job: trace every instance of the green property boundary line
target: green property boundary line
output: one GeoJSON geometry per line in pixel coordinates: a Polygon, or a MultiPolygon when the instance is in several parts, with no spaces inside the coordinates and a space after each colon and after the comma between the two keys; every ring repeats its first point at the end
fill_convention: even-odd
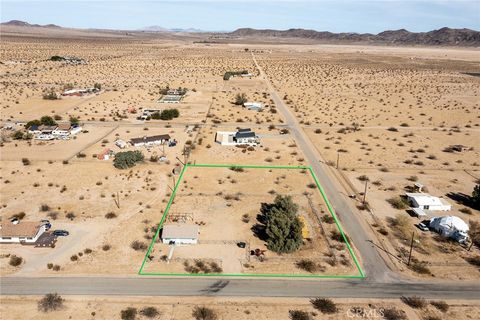
{"type": "Polygon", "coordinates": [[[274,166],[222,164],[186,164],[183,168],[175,185],[162,217],[160,221],[156,232],[152,240],[137,275],[148,276],[173,276],[196,277],[269,277],[292,278],[326,278],[337,279],[341,278],[348,279],[357,278],[364,279],[365,275],[351,246],[341,226],[336,214],[314,172],[311,166],[274,166]],[[188,167],[222,168],[229,168],[234,167],[256,169],[281,169],[308,170],[311,175],[327,206],[328,210],[334,219],[335,223],[341,234],[349,252],[359,272],[359,275],[311,275],[281,274],[251,274],[247,273],[243,274],[217,274],[219,273],[203,274],[175,273],[143,272],[143,269],[157,239],[158,239],[160,231],[172,204],[183,177],[188,167]]]}

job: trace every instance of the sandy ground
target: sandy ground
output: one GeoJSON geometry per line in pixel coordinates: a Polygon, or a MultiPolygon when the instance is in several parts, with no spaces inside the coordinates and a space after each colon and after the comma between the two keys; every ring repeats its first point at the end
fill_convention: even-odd
{"type": "MultiPolygon", "coordinates": [[[[16,245],[0,246],[2,256],[12,253],[20,254],[26,261],[20,268],[11,268],[2,259],[2,274],[19,272],[24,275],[55,274],[45,266],[50,262],[61,266],[60,274],[83,274],[102,273],[131,274],[137,272],[145,251],[135,251],[129,247],[133,239],[148,243],[162,214],[173,182],[170,174],[185,145],[195,144],[190,160],[197,163],[306,165],[302,154],[289,134],[281,135],[279,126],[284,120],[273,107],[264,82],[257,78],[222,80],[225,71],[247,70],[256,75],[252,57],[243,44],[204,45],[181,40],[142,38],[141,42],[111,34],[108,41],[100,37],[71,40],[63,34],[55,34],[60,38],[39,37],[33,29],[28,37],[16,37],[17,30],[11,29],[2,42],[0,73],[3,80],[0,86],[0,118],[2,122],[28,121],[46,115],[61,117],[64,122],[71,116],[80,117],[86,131],[73,140],[42,143],[10,140],[11,130],[1,130],[0,167],[2,189],[0,214],[3,220],[23,211],[27,220],[39,220],[52,211],[59,212],[53,228],[67,228],[72,235],[58,240],[56,249],[38,249],[16,245]],[[110,161],[97,160],[92,157],[105,148],[117,150],[113,143],[117,137],[127,139],[144,135],[169,133],[180,142],[176,147],[166,149],[167,163],[155,164],[148,162],[126,171],[115,170],[110,161]],[[261,145],[251,149],[225,147],[215,143],[215,132],[233,130],[250,126],[260,137],[261,145]],[[67,97],[54,101],[42,100],[42,93],[52,90],[60,93],[66,86],[89,87],[95,83],[103,85],[101,94],[82,97],[67,97]],[[139,122],[136,118],[143,108],[179,108],[180,117],[171,121],[139,122]],[[157,102],[160,89],[168,85],[172,88],[185,87],[190,90],[182,103],[165,106],[157,102]],[[262,102],[267,107],[261,112],[250,111],[231,104],[237,93],[245,93],[249,100],[262,102]],[[54,55],[71,55],[84,58],[89,64],[73,65],[46,60],[54,55]],[[73,262],[69,258],[87,248],[94,250],[73,262]],[[122,207],[117,209],[112,197],[119,191],[122,207]],[[204,124],[197,129],[186,132],[188,124],[204,124]],[[52,209],[40,213],[39,206],[46,202],[52,209]],[[118,218],[107,220],[104,215],[113,211],[118,218]],[[31,166],[22,166],[21,158],[29,158],[31,166]],[[76,215],[72,221],[65,217],[70,211],[76,215]],[[131,106],[137,110],[137,114],[126,112],[131,106]],[[101,249],[106,243],[112,247],[107,251],[101,249]],[[85,153],[85,158],[75,157],[80,152],[85,153]]],[[[479,49],[413,48],[319,45],[254,45],[249,46],[280,94],[297,116],[325,161],[335,164],[339,150],[340,167],[357,190],[363,189],[357,178],[361,174],[372,175],[371,181],[380,180],[382,185],[369,187],[369,201],[380,223],[397,213],[384,200],[400,193],[409,175],[416,175],[437,195],[459,192],[469,194],[478,175],[479,155],[480,79],[464,73],[480,71],[479,49]],[[460,153],[447,153],[442,150],[453,144],[462,144],[471,149],[460,153]]],[[[432,267],[438,277],[467,277],[448,271],[455,268],[432,267]]],[[[478,220],[477,211],[468,216],[458,211],[463,206],[454,202],[454,213],[467,220],[478,220]]],[[[463,263],[462,254],[449,253],[448,257],[457,263],[463,263]]],[[[155,152],[162,154],[163,149],[144,150],[147,159],[155,152]]],[[[433,254],[421,259],[434,262],[440,255],[433,254]]],[[[471,271],[467,276],[478,279],[478,272],[471,271]]],[[[244,188],[248,190],[255,186],[251,182],[244,188]]],[[[472,267],[458,264],[470,271],[472,267]]],[[[386,238],[379,235],[379,243],[386,238]]]]}
{"type": "MultiPolygon", "coordinates": [[[[254,319],[265,320],[290,319],[289,310],[299,310],[308,312],[315,319],[329,320],[338,319],[355,319],[354,310],[364,310],[366,315],[360,319],[379,319],[383,310],[393,308],[405,311],[407,319],[416,320],[424,319],[429,316],[434,316],[438,319],[477,319],[480,315],[480,307],[477,302],[469,301],[448,301],[449,307],[448,311],[443,313],[431,305],[424,309],[412,309],[398,300],[352,299],[334,299],[339,312],[330,315],[324,314],[314,309],[308,299],[264,298],[249,299],[251,298],[179,297],[85,297],[79,296],[66,298],[63,309],[46,313],[37,310],[37,303],[42,297],[32,296],[28,297],[2,296],[1,313],[4,319],[115,319],[120,318],[120,312],[128,307],[133,307],[139,311],[146,307],[154,307],[161,313],[154,319],[194,319],[192,313],[195,307],[207,307],[213,309],[219,320],[229,319],[240,320],[254,319]]],[[[137,315],[137,319],[146,319],[148,318],[137,315]]]]}
{"type": "Polygon", "coordinates": [[[321,222],[320,218],[325,215],[330,215],[313,179],[306,170],[267,169],[247,169],[243,172],[236,172],[226,168],[209,168],[189,167],[185,173],[167,217],[167,223],[177,217],[186,216],[186,223],[200,225],[199,245],[176,245],[171,261],[162,261],[161,257],[169,254],[170,246],[156,242],[151,253],[152,259],[145,264],[144,272],[175,273],[185,273],[184,261],[194,264],[194,259],[203,259],[217,262],[226,274],[247,273],[302,274],[311,274],[297,267],[296,263],[302,259],[309,259],[322,266],[312,274],[329,275],[358,275],[359,273],[344,243],[331,239],[331,234],[338,230],[334,223],[321,222]],[[299,214],[305,222],[307,235],[303,245],[299,251],[288,254],[277,254],[267,249],[266,242],[255,235],[252,229],[258,222],[257,218],[261,204],[273,202],[276,194],[292,196],[294,202],[299,205],[299,214]],[[263,260],[250,256],[249,250],[266,250],[263,260]],[[248,246],[242,250],[235,245],[239,242],[245,242],[248,246]],[[255,190],[249,187],[253,178],[255,182],[255,190]],[[243,215],[247,216],[246,222],[243,215]]]}

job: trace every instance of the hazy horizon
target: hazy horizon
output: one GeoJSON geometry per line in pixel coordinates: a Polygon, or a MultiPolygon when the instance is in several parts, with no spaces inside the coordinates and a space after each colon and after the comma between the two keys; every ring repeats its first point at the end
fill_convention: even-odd
{"type": "Polygon", "coordinates": [[[196,29],[204,31],[231,31],[241,28],[270,29],[284,30],[294,28],[312,29],[317,31],[371,33],[375,34],[387,30],[405,29],[414,32],[426,32],[444,27],[480,30],[480,1],[302,1],[298,2],[288,1],[213,1],[206,0],[188,1],[62,1],[19,1],[3,0],[1,4],[1,21],[19,20],[34,24],[54,24],[69,28],[84,28],[122,30],[139,30],[153,25],[168,29],[196,29]]]}

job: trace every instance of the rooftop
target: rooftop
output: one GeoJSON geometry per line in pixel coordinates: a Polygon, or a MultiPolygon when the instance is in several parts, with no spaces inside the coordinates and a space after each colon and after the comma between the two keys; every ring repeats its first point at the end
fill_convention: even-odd
{"type": "Polygon", "coordinates": [[[197,225],[189,224],[168,224],[163,226],[162,239],[194,239],[198,238],[199,231],[199,227],[197,225]]]}
{"type": "Polygon", "coordinates": [[[21,221],[16,224],[9,221],[2,221],[0,224],[0,237],[35,237],[38,231],[41,226],[41,222],[21,221]]]}

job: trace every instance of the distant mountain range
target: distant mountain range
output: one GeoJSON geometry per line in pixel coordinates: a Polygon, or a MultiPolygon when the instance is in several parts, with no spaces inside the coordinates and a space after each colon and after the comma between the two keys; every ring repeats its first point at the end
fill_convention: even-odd
{"type": "Polygon", "coordinates": [[[229,33],[230,36],[239,37],[254,37],[277,38],[301,38],[329,42],[340,42],[349,43],[358,42],[406,45],[438,45],[461,46],[480,46],[480,32],[469,29],[452,29],[445,27],[440,29],[427,32],[411,32],[404,29],[384,31],[375,35],[367,33],[335,33],[303,29],[276,30],[266,29],[262,30],[247,28],[242,28],[229,33]]]}
{"type": "MultiPolygon", "coordinates": [[[[401,45],[458,46],[480,46],[480,32],[475,30],[467,29],[453,29],[445,27],[440,29],[427,32],[411,32],[405,29],[384,31],[378,34],[362,33],[334,33],[326,31],[320,31],[304,29],[293,29],[283,30],[263,29],[241,28],[231,32],[208,32],[192,28],[185,29],[177,28],[170,29],[156,25],[150,26],[134,31],[128,31],[133,33],[138,32],[178,33],[202,34],[208,35],[212,38],[219,39],[223,38],[229,41],[240,38],[246,39],[250,38],[287,39],[305,39],[317,42],[343,44],[361,43],[370,44],[401,45]]],[[[62,27],[52,24],[42,25],[30,23],[18,20],[12,20],[0,24],[6,26],[50,28],[63,29],[62,27]]]]}
{"type": "Polygon", "coordinates": [[[0,24],[1,25],[13,26],[26,27],[34,27],[53,28],[61,28],[60,26],[53,24],[42,25],[36,24],[31,24],[27,22],[18,20],[10,20],[12,21],[5,22],[0,24]]]}

